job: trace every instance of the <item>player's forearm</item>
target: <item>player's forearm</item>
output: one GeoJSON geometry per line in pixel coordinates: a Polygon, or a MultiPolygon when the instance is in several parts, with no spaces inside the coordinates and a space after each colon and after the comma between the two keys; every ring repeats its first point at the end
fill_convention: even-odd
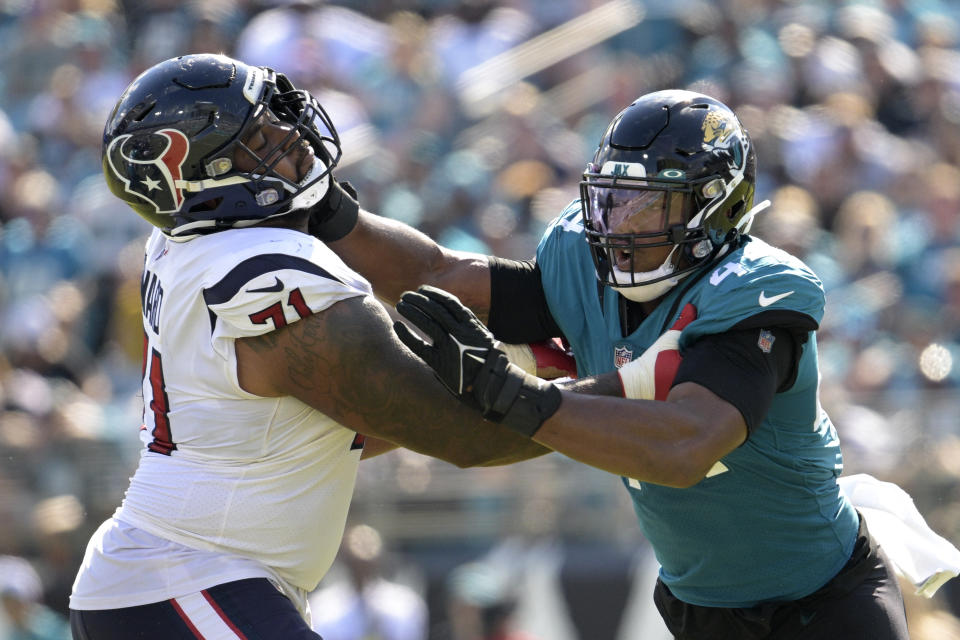
{"type": "Polygon", "coordinates": [[[575,460],[619,475],[668,486],[683,487],[695,484],[718,459],[741,444],[745,433],[741,418],[730,405],[719,409],[711,405],[712,412],[704,412],[701,397],[687,393],[682,388],[673,401],[663,402],[604,397],[565,393],[561,407],[534,435],[535,440],[575,460]]]}
{"type": "Polygon", "coordinates": [[[489,459],[472,466],[500,466],[512,464],[544,455],[552,452],[552,450],[532,440],[523,439],[520,441],[508,441],[510,446],[505,446],[501,445],[500,455],[493,456],[489,459]]]}
{"type": "Polygon", "coordinates": [[[395,392],[389,396],[380,396],[386,401],[380,406],[353,407],[342,419],[344,423],[363,432],[376,433],[379,438],[389,440],[413,451],[443,460],[460,467],[505,465],[550,453],[548,448],[500,426],[485,421],[477,414],[467,409],[446,392],[434,379],[421,379],[410,371],[398,377],[383,381],[384,386],[394,387],[395,392]]]}
{"type": "Polygon", "coordinates": [[[361,457],[362,460],[373,458],[397,449],[400,445],[378,438],[366,437],[364,441],[361,457]]]}
{"type": "Polygon", "coordinates": [[[605,396],[619,397],[623,397],[623,386],[618,375],[614,372],[599,375],[563,381],[558,383],[561,389],[581,394],[605,396]]]}
{"type": "Polygon", "coordinates": [[[479,315],[486,316],[489,308],[489,272],[486,256],[452,251],[440,246],[425,234],[403,223],[361,210],[357,225],[344,239],[327,244],[344,262],[371,282],[378,296],[390,302],[396,302],[404,291],[416,289],[420,284],[431,284],[445,289],[456,295],[479,315]]]}
{"type": "Polygon", "coordinates": [[[665,420],[661,408],[648,401],[619,401],[604,397],[565,394],[560,410],[550,419],[545,422],[534,436],[535,440],[566,456],[597,468],[619,475],[670,486],[684,486],[688,484],[688,475],[682,460],[674,461],[676,450],[682,447],[680,437],[664,438],[661,433],[664,427],[672,426],[672,420],[665,420]],[[622,420],[623,406],[611,406],[611,400],[618,403],[629,402],[637,404],[630,409],[631,421],[622,420]]]}
{"type": "Polygon", "coordinates": [[[294,396],[356,432],[395,443],[422,454],[433,456],[461,467],[510,463],[548,453],[546,448],[501,426],[488,423],[449,394],[426,365],[403,346],[392,331],[386,311],[371,298],[358,297],[341,301],[321,312],[263,336],[237,341],[238,359],[241,363],[240,380],[246,390],[265,396],[294,396]]]}
{"type": "Polygon", "coordinates": [[[381,373],[369,373],[355,382],[372,395],[369,401],[356,400],[348,410],[345,421],[361,432],[371,433],[417,452],[444,460],[460,467],[505,465],[543,455],[550,449],[499,425],[490,423],[452,397],[428,370],[411,354],[398,355],[392,352],[387,358],[394,362],[381,373]]]}

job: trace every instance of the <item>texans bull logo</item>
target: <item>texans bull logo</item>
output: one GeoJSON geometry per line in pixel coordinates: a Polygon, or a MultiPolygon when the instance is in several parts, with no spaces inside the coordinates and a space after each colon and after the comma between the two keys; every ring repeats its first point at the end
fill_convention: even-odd
{"type": "Polygon", "coordinates": [[[107,151],[107,156],[111,170],[125,185],[126,191],[153,205],[158,213],[176,213],[184,202],[183,189],[177,186],[182,183],[182,166],[189,152],[189,140],[181,131],[174,129],[163,129],[152,133],[122,135],[112,141],[107,151]]]}

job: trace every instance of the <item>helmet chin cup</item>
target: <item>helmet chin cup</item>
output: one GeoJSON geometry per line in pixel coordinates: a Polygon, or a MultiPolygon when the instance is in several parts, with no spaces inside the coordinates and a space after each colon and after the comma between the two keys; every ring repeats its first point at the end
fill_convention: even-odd
{"type": "Polygon", "coordinates": [[[648,302],[656,299],[666,294],[679,282],[680,278],[672,278],[644,285],[639,285],[631,287],[610,287],[632,302],[648,302]]]}
{"type": "Polygon", "coordinates": [[[647,302],[660,297],[666,293],[678,283],[683,276],[669,277],[677,270],[671,261],[672,251],[663,264],[654,271],[632,273],[623,271],[615,267],[611,268],[607,283],[616,291],[628,299],[637,302],[647,302]],[[616,286],[625,283],[633,283],[640,282],[629,286],[616,286]]]}
{"type": "Polygon", "coordinates": [[[321,200],[328,193],[330,182],[330,174],[327,166],[319,157],[315,158],[311,169],[301,182],[301,184],[307,185],[314,182],[307,190],[295,195],[291,203],[290,211],[307,209],[313,206],[321,200]]]}

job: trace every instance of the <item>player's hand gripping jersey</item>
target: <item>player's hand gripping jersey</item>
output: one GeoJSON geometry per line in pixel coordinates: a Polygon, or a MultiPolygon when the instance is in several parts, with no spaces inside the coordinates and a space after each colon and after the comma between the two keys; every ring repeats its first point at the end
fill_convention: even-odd
{"type": "Polygon", "coordinates": [[[777,393],[763,422],[755,426],[744,444],[720,460],[702,481],[690,488],[677,489],[624,478],[643,532],[650,541],[662,566],[661,577],[678,598],[693,604],[722,607],[750,607],[761,601],[797,599],[826,583],[849,559],[858,525],[858,515],[836,486],[843,465],[836,431],[816,399],[819,380],[814,332],[823,315],[824,295],[820,281],[797,259],[752,237],[703,272],[681,281],[631,335],[622,337],[616,292],[606,289],[602,309],[594,266],[583,235],[580,202],[574,202],[548,227],[536,255],[549,308],[576,355],[579,375],[586,376],[609,372],[642,354],[691,302],[697,308],[698,317],[681,332],[680,351],[704,335],[724,333],[745,319],[763,315],[764,323],[808,331],[792,386],[777,393]]]}
{"type": "MultiPolygon", "coordinates": [[[[271,332],[348,298],[370,294],[369,283],[345,266],[323,243],[304,234],[284,229],[232,229],[179,244],[154,231],[148,242],[141,292],[144,318],[143,425],[140,435],[144,445],[140,463],[115,519],[158,538],[195,549],[256,559],[275,573],[269,576],[294,592],[312,590],[332,563],[340,542],[361,451],[358,435],[292,397],[263,398],[247,393],[238,384],[234,339],[271,332]]],[[[178,594],[145,593],[101,603],[99,607],[131,606],[130,597],[148,602],[178,594]]],[[[225,576],[207,576],[212,585],[222,581],[225,576]]],[[[167,560],[176,566],[177,556],[167,560]]]]}

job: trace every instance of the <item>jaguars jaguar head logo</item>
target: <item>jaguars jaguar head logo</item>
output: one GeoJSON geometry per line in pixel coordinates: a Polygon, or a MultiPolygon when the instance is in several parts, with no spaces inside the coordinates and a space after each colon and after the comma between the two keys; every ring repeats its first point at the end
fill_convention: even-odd
{"type": "Polygon", "coordinates": [[[715,147],[725,146],[729,141],[730,136],[736,131],[737,125],[733,118],[730,114],[717,110],[710,110],[705,117],[702,126],[704,144],[715,147]]]}

